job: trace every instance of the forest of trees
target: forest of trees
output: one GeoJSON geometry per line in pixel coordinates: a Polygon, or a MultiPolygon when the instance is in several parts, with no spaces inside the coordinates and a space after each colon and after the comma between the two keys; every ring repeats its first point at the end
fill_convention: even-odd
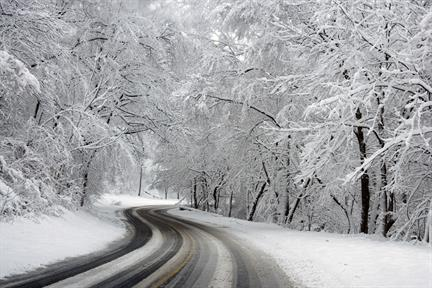
{"type": "Polygon", "coordinates": [[[249,220],[272,222],[295,229],[333,232],[378,234],[396,239],[430,241],[432,228],[432,2],[427,0],[310,0],[185,0],[181,1],[11,0],[0,0],[0,210],[3,217],[55,211],[57,207],[76,207],[87,205],[101,192],[119,188],[125,193],[136,193],[142,165],[150,157],[155,163],[154,187],[172,197],[183,198],[194,208],[249,220]]]}

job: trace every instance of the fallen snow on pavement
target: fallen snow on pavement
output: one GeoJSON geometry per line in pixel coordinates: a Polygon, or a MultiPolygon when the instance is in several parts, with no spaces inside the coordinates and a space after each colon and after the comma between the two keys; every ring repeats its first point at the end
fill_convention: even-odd
{"type": "Polygon", "coordinates": [[[107,194],[102,196],[91,211],[80,211],[74,212],[66,211],[60,216],[42,216],[37,222],[27,219],[18,219],[12,223],[0,222],[0,278],[33,270],[44,265],[51,264],[69,257],[85,255],[108,247],[110,243],[120,239],[126,235],[126,228],[120,220],[119,211],[129,207],[156,205],[169,205],[178,201],[140,198],[128,195],[119,195],[107,194]]]}
{"type": "MultiPolygon", "coordinates": [[[[162,236],[159,230],[153,227],[152,230],[153,234],[150,240],[143,246],[131,252],[104,264],[74,276],[48,286],[50,288],[65,288],[88,287],[92,287],[94,286],[118,272],[127,270],[137,263],[141,262],[148,257],[158,249],[159,249],[163,242],[162,236]]],[[[138,214],[134,213],[136,217],[141,218],[138,214]]],[[[142,219],[144,221],[149,225],[153,225],[142,219]]]]}
{"type": "Polygon", "coordinates": [[[169,213],[199,222],[215,225],[235,235],[240,239],[262,250],[274,258],[280,266],[299,286],[314,287],[345,288],[349,287],[400,288],[417,288],[432,287],[432,248],[420,245],[416,246],[408,243],[393,242],[382,239],[371,239],[364,236],[354,235],[342,235],[319,232],[302,232],[289,230],[273,224],[255,223],[240,220],[194,210],[186,210],[172,209],[169,213]]]}

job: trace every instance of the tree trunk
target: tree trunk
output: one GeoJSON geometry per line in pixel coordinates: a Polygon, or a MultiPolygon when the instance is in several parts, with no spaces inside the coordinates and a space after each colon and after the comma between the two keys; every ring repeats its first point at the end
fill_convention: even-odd
{"type": "MultiPolygon", "coordinates": [[[[394,197],[393,192],[387,191],[387,187],[388,182],[387,177],[387,167],[385,158],[383,157],[381,161],[380,173],[381,183],[380,191],[382,195],[382,209],[383,213],[382,226],[382,233],[385,238],[395,221],[393,215],[394,201],[394,197]]],[[[377,126],[378,128],[379,142],[382,149],[386,143],[382,139],[384,135],[384,111],[385,113],[383,102],[385,99],[385,91],[383,90],[381,94],[377,94],[377,100],[379,119],[377,126]]],[[[390,36],[391,30],[389,27],[390,22],[387,22],[385,26],[387,44],[390,45],[390,36]]],[[[385,60],[385,69],[390,69],[391,64],[389,63],[390,55],[386,52],[384,56],[385,60]]],[[[382,72],[379,72],[380,77],[382,72]]]]}
{"type": "Polygon", "coordinates": [[[33,118],[36,119],[40,108],[40,101],[38,98],[36,105],[34,113],[33,118]]]}
{"type": "Polygon", "coordinates": [[[351,223],[348,211],[347,210],[341,203],[334,195],[331,195],[331,196],[334,201],[343,211],[346,217],[347,221],[348,228],[346,233],[349,234],[351,230],[351,223]]]}
{"type": "Polygon", "coordinates": [[[90,170],[90,166],[94,157],[95,157],[96,153],[96,151],[92,151],[90,156],[85,166],[85,168],[83,178],[83,190],[80,201],[80,205],[82,208],[85,204],[86,199],[87,197],[87,193],[88,183],[89,179],[88,178],[90,170]]]}
{"type": "Polygon", "coordinates": [[[218,184],[214,187],[213,191],[214,207],[215,212],[217,212],[218,207],[219,209],[220,193],[220,188],[222,187],[224,179],[224,175],[223,173],[218,184]]]}
{"type": "Polygon", "coordinates": [[[286,197],[284,211],[284,222],[286,223],[288,222],[288,218],[290,210],[290,203],[288,187],[287,186],[286,193],[286,197]]]}
{"type": "Polygon", "coordinates": [[[297,209],[299,205],[300,201],[302,198],[303,194],[300,194],[297,198],[290,212],[289,213],[287,221],[287,223],[291,223],[293,219],[295,212],[297,209]]]}
{"type": "Polygon", "coordinates": [[[285,199],[283,215],[284,216],[283,221],[285,224],[287,223],[290,210],[290,199],[289,195],[290,189],[290,169],[291,165],[290,156],[291,144],[290,146],[291,135],[288,135],[287,148],[286,153],[288,154],[287,159],[286,165],[287,169],[286,180],[286,187],[285,191],[286,199],[285,199]]]}
{"type": "MultiPolygon", "coordinates": [[[[387,166],[386,162],[383,157],[380,162],[380,192],[382,201],[381,202],[383,216],[382,217],[382,223],[381,232],[385,238],[386,237],[391,227],[395,222],[392,215],[394,204],[393,206],[394,197],[393,193],[387,191],[387,186],[388,182],[387,177],[387,166]]],[[[379,120],[377,126],[378,133],[377,137],[381,148],[384,148],[385,143],[382,139],[384,131],[384,107],[381,102],[381,98],[384,98],[384,91],[381,96],[377,95],[377,101],[379,116],[379,120]]]]}
{"type": "Polygon", "coordinates": [[[213,204],[214,208],[214,210],[216,213],[219,205],[218,189],[219,187],[218,185],[214,187],[212,195],[213,195],[214,205],[213,204]]]}
{"type": "Polygon", "coordinates": [[[197,192],[197,188],[196,177],[194,177],[193,182],[192,196],[193,200],[193,206],[196,210],[198,207],[197,192]]]}
{"type": "MultiPolygon", "coordinates": [[[[369,175],[367,170],[364,170],[362,175],[360,181],[361,179],[361,213],[360,232],[367,234],[368,232],[369,209],[370,203],[369,175]]],[[[357,127],[357,131],[355,133],[357,137],[359,146],[360,154],[360,162],[362,165],[367,157],[367,152],[365,139],[363,129],[365,129],[361,127],[357,127]]],[[[359,107],[357,108],[356,115],[356,120],[361,120],[362,114],[359,107]]]]}
{"type": "Polygon", "coordinates": [[[431,199],[429,206],[429,210],[426,218],[425,225],[425,229],[424,233],[423,242],[427,243],[431,243],[432,239],[432,201],[431,199]]]}
{"type": "Polygon", "coordinates": [[[88,176],[89,172],[88,165],[85,172],[84,171],[83,180],[83,191],[81,196],[80,205],[82,207],[84,206],[86,197],[86,192],[88,184],[88,176]]]}
{"type": "Polygon", "coordinates": [[[229,202],[229,206],[228,217],[231,217],[232,212],[233,196],[233,189],[231,189],[230,194],[229,202]]]}
{"type": "Polygon", "coordinates": [[[264,182],[256,196],[253,201],[252,206],[249,212],[249,214],[247,218],[248,221],[253,221],[253,218],[257,207],[260,200],[264,194],[266,186],[267,186],[267,182],[264,182]]]}
{"type": "Polygon", "coordinates": [[[294,203],[293,207],[291,209],[289,212],[288,217],[286,223],[287,224],[291,223],[293,219],[295,213],[304,194],[306,194],[307,188],[312,182],[311,178],[309,178],[304,186],[303,190],[304,192],[299,195],[294,203]]]}
{"type": "Polygon", "coordinates": [[[387,235],[390,229],[394,223],[395,221],[393,217],[393,213],[394,205],[393,206],[394,197],[393,192],[387,193],[385,186],[387,186],[387,168],[385,163],[383,159],[381,165],[381,175],[382,187],[383,185],[381,192],[383,197],[382,201],[383,205],[383,223],[382,232],[384,237],[387,237],[387,235]]]}
{"type": "MultiPolygon", "coordinates": [[[[368,229],[370,234],[374,234],[378,231],[382,231],[382,225],[378,222],[381,221],[382,223],[382,194],[380,193],[379,192],[375,200],[376,201],[371,201],[369,215],[369,225],[368,229]]],[[[376,171],[371,171],[369,175],[371,179],[370,184],[370,190],[373,191],[381,191],[380,181],[378,181],[381,176],[380,172],[378,172],[378,174],[373,173],[376,171]]]]}
{"type": "Polygon", "coordinates": [[[200,177],[200,181],[201,193],[202,196],[199,202],[200,204],[201,202],[202,199],[203,201],[202,206],[202,210],[209,212],[209,195],[207,179],[205,177],[203,172],[200,177]]]}
{"type": "Polygon", "coordinates": [[[139,183],[138,196],[141,196],[142,182],[142,177],[143,169],[141,164],[140,169],[140,176],[139,183]]]}

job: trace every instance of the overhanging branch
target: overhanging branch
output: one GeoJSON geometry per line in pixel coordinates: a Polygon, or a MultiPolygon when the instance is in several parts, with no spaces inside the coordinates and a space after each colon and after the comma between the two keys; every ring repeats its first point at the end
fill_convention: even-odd
{"type": "MultiPolygon", "coordinates": [[[[266,112],[252,105],[249,105],[248,103],[248,107],[262,115],[269,119],[276,127],[281,128],[281,127],[273,116],[266,112]]],[[[240,105],[244,105],[245,103],[242,101],[241,101],[230,99],[219,97],[218,96],[206,95],[206,97],[207,97],[234,104],[240,105]]]]}

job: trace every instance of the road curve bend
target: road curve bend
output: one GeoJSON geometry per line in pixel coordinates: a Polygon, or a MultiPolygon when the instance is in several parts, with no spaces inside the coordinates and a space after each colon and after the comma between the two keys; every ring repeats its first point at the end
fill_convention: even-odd
{"type": "Polygon", "coordinates": [[[212,287],[265,287],[272,288],[293,286],[281,269],[275,264],[273,260],[260,251],[252,248],[219,228],[194,222],[166,213],[174,206],[153,206],[127,209],[124,213],[133,233],[122,241],[115,243],[107,250],[94,254],[64,261],[48,267],[42,270],[0,281],[0,287],[8,288],[27,287],[48,287],[52,288],[77,287],[107,288],[136,287],[195,287],[199,288],[212,287]]]}

